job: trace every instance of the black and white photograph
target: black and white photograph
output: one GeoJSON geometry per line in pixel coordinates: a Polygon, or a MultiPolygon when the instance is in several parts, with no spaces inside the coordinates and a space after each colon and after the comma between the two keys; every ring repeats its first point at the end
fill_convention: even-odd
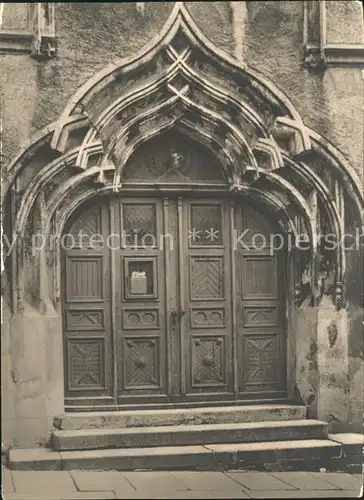
{"type": "Polygon", "coordinates": [[[2,496],[5,500],[359,498],[363,495],[364,405],[364,31],[363,2],[355,0],[182,1],[178,2],[0,2],[1,326],[1,398],[2,496]]]}

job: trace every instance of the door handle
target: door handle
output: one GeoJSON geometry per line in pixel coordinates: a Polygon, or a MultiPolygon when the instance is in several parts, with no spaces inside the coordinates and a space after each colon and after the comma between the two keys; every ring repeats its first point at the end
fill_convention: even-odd
{"type": "Polygon", "coordinates": [[[180,322],[181,318],[185,313],[186,312],[182,310],[176,311],[178,310],[172,310],[171,313],[170,313],[172,326],[173,328],[177,326],[177,322],[180,322]]]}

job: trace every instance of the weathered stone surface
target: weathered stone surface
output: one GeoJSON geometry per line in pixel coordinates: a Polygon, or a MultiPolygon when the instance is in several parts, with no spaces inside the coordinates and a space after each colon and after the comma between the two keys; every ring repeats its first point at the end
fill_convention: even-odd
{"type": "Polygon", "coordinates": [[[237,444],[221,444],[201,446],[185,446],[119,449],[113,449],[57,452],[49,451],[43,455],[44,461],[37,450],[26,450],[26,454],[14,449],[10,457],[9,464],[10,469],[35,470],[33,469],[44,470],[57,468],[67,470],[77,469],[126,470],[172,470],[176,469],[191,470],[222,470],[233,469],[239,466],[284,460],[326,460],[340,455],[341,445],[328,440],[305,440],[301,441],[291,441],[237,444]]]}
{"type": "Polygon", "coordinates": [[[230,54],[234,53],[234,47],[233,32],[231,20],[231,8],[228,2],[221,1],[217,1],[212,4],[208,2],[188,2],[187,6],[191,14],[204,34],[217,46],[230,54]]]}
{"type": "MultiPolygon", "coordinates": [[[[114,492],[107,491],[97,492],[78,492],[74,492],[62,494],[62,500],[111,500],[116,498],[114,492]]],[[[34,494],[26,493],[12,493],[7,495],[6,500],[58,500],[60,495],[56,492],[52,493],[46,493],[38,492],[34,494]]],[[[124,497],[116,497],[119,498],[126,498],[124,497]]]]}
{"type": "Polygon", "coordinates": [[[299,397],[307,406],[307,413],[309,417],[317,414],[317,395],[319,384],[319,374],[317,364],[317,341],[316,337],[317,325],[317,308],[305,307],[297,309],[293,305],[288,313],[293,315],[293,319],[294,328],[292,334],[289,339],[290,347],[290,355],[288,359],[291,370],[290,377],[294,382],[295,386],[294,397],[299,397]]]}
{"type": "Polygon", "coordinates": [[[312,420],[295,420],[287,421],[235,424],[226,423],[205,425],[189,425],[149,427],[104,429],[66,431],[62,430],[52,432],[52,447],[57,450],[80,450],[106,448],[124,448],[158,446],[181,446],[187,443],[191,445],[218,443],[240,443],[258,441],[270,441],[308,439],[322,439],[327,437],[327,424],[312,420]]]}
{"type": "Polygon", "coordinates": [[[79,451],[72,451],[60,452],[63,463],[63,468],[67,470],[76,469],[130,470],[147,469],[163,470],[161,469],[194,469],[206,466],[212,467],[213,459],[213,455],[211,451],[201,446],[187,446],[183,447],[148,448],[144,449],[139,448],[127,449],[105,450],[79,451]]]}
{"type": "Polygon", "coordinates": [[[10,321],[11,353],[11,368],[10,372],[11,382],[10,390],[13,398],[13,445],[24,447],[45,446],[49,438],[49,433],[52,427],[52,418],[54,414],[59,412],[63,405],[63,362],[60,356],[62,349],[62,333],[59,315],[51,308],[43,315],[26,304],[25,308],[23,313],[15,314],[10,321]]]}
{"type": "Polygon", "coordinates": [[[37,448],[35,449],[11,449],[9,452],[9,457],[8,464],[10,469],[19,470],[62,470],[61,456],[59,452],[42,448],[37,448]]]}
{"type": "Polygon", "coordinates": [[[306,406],[294,405],[268,405],[258,405],[223,407],[157,410],[129,411],[101,412],[92,412],[87,413],[77,412],[59,415],[55,419],[55,425],[56,429],[68,430],[101,428],[143,427],[193,424],[197,425],[205,423],[211,424],[216,423],[235,423],[290,420],[306,418],[306,406]]]}
{"type": "Polygon", "coordinates": [[[324,473],[300,473],[284,472],[277,474],[272,474],[240,471],[236,472],[215,472],[169,471],[157,472],[153,471],[133,472],[101,471],[23,471],[16,472],[7,470],[9,479],[16,484],[16,491],[5,488],[5,498],[12,500],[64,500],[116,498],[120,499],[145,498],[268,498],[312,498],[357,497],[363,477],[357,478],[353,475],[324,473]],[[323,489],[323,483],[330,483],[329,489],[323,489]]]}
{"type": "Polygon", "coordinates": [[[131,498],[135,490],[127,479],[126,473],[117,471],[105,471],[96,473],[93,471],[71,470],[70,474],[79,491],[87,492],[106,491],[113,491],[115,490],[122,491],[126,498],[131,498]]]}
{"type": "MultiPolygon", "coordinates": [[[[281,499],[286,498],[304,498],[302,499],[311,498],[315,499],[320,498],[355,498],[357,494],[356,490],[351,491],[331,490],[306,490],[280,491],[271,491],[269,494],[269,498],[277,498],[281,499]]],[[[262,499],[267,498],[267,493],[263,491],[253,491],[249,493],[249,497],[256,499],[262,499]]]]}
{"type": "Polygon", "coordinates": [[[42,492],[42,494],[51,494],[56,490],[59,494],[62,499],[64,494],[67,493],[76,492],[77,490],[73,481],[68,471],[56,471],[48,470],[46,475],[43,471],[21,471],[13,470],[12,475],[16,493],[35,493],[42,492]]]}
{"type": "Polygon", "coordinates": [[[332,439],[345,445],[351,445],[362,446],[364,443],[364,438],[363,434],[355,433],[333,433],[328,436],[332,439]]]}
{"type": "Polygon", "coordinates": [[[9,446],[13,444],[14,430],[15,432],[14,421],[14,382],[12,378],[11,347],[10,323],[11,313],[9,306],[5,298],[2,299],[2,315],[3,313],[1,329],[1,353],[2,357],[1,368],[1,378],[2,384],[1,399],[2,446],[2,453],[4,447],[5,451],[9,446]]]}
{"type": "MultiPolygon", "coordinates": [[[[306,125],[317,130],[339,147],[355,166],[359,176],[363,176],[363,122],[357,102],[363,94],[362,68],[329,68],[323,73],[310,73],[302,68],[302,36],[304,11],[302,3],[289,1],[277,2],[261,1],[263,2],[247,2],[248,18],[244,42],[244,62],[268,77],[287,93],[299,110],[306,125]],[[351,88],[350,94],[345,90],[351,88]],[[260,56],[264,53],[265,57],[260,56]]],[[[363,28],[362,16],[355,13],[350,19],[350,36],[345,38],[345,43],[356,43],[358,34],[363,28]]],[[[342,18],[338,15],[330,26],[330,34],[341,32],[342,18]]],[[[342,4],[338,9],[346,10],[344,4],[357,2],[343,2],[332,2],[342,4]]],[[[360,11],[360,7],[348,8],[348,10],[360,11]]]]}
{"type": "Polygon", "coordinates": [[[327,482],[334,487],[338,489],[344,490],[348,490],[352,491],[355,490],[359,491],[363,483],[363,478],[358,478],[351,474],[328,472],[324,474],[320,473],[312,473],[310,474],[316,477],[314,478],[318,478],[322,481],[327,482]]]}
{"type": "Polygon", "coordinates": [[[346,44],[346,43],[357,44],[363,44],[363,26],[362,22],[363,12],[362,7],[358,1],[353,1],[349,2],[345,1],[338,1],[334,2],[328,2],[326,9],[327,14],[327,43],[346,44]]]}
{"type": "Polygon", "coordinates": [[[275,477],[271,474],[263,472],[249,472],[239,471],[233,472],[231,471],[226,474],[245,488],[249,490],[260,491],[265,491],[267,496],[273,490],[296,490],[295,486],[290,485],[287,482],[275,477]]]}
{"type": "MultiPolygon", "coordinates": [[[[147,8],[144,17],[129,3],[106,7],[73,3],[56,6],[56,33],[59,40],[58,57],[46,62],[39,62],[24,54],[2,54],[3,80],[3,118],[5,133],[2,154],[6,164],[18,150],[19,145],[46,124],[51,132],[50,123],[58,117],[75,91],[108,63],[119,64],[122,58],[131,56],[157,34],[172,8],[166,3],[147,8]]],[[[302,68],[302,41],[303,13],[302,2],[247,2],[240,37],[235,37],[244,49],[244,62],[274,82],[297,108],[305,123],[340,148],[358,175],[362,177],[363,153],[363,132],[362,109],[358,102],[363,96],[363,76],[361,67],[334,67],[315,73],[302,68]]],[[[352,339],[362,337],[360,311],[336,311],[328,297],[323,297],[321,304],[313,308],[308,304],[290,307],[288,341],[289,399],[302,400],[309,407],[309,415],[329,420],[333,431],[352,426],[361,431],[363,399],[359,393],[363,376],[362,354],[352,339]],[[348,364],[348,349],[351,353],[351,360],[348,364]]],[[[5,346],[3,353],[5,380],[2,397],[5,408],[5,445],[28,446],[43,445],[47,442],[53,414],[60,414],[64,409],[61,318],[53,311],[42,314],[26,305],[26,310],[5,320],[5,346]]],[[[233,53],[234,49],[229,5],[225,2],[201,3],[190,2],[188,8],[195,21],[217,46],[233,53]]],[[[359,2],[332,2],[336,5],[328,10],[328,40],[359,44],[363,25],[359,2]]],[[[63,428],[113,427],[123,420],[122,426],[167,425],[156,413],[147,424],[143,417],[106,416],[84,417],[63,427],[65,419],[58,419],[56,424],[63,428]]],[[[28,165],[26,156],[22,162],[30,167],[17,183],[20,190],[28,188],[31,179],[47,162],[45,156],[56,157],[45,147],[46,155],[37,157],[28,165]]],[[[120,95],[116,77],[107,91],[100,95],[92,110],[100,113],[120,95]]],[[[37,278],[38,266],[32,266],[32,260],[26,260],[29,271],[25,285],[27,291],[39,294],[37,278]]],[[[324,162],[324,178],[330,192],[336,178],[324,162]]],[[[209,70],[214,77],[221,77],[213,63],[203,60],[198,63],[209,70]]],[[[258,100],[254,105],[262,111],[260,119],[273,113],[258,100]]],[[[192,423],[214,422],[203,411],[192,423]]],[[[187,417],[171,417],[168,425],[190,422],[187,417]]],[[[7,4],[4,18],[8,27],[12,6],[7,4]]],[[[234,84],[238,93],[244,93],[246,76],[242,76],[242,86],[234,84]]],[[[18,28],[21,17],[14,6],[13,20],[18,28]]],[[[147,78],[153,77],[156,67],[146,69],[147,78]]],[[[67,145],[80,144],[77,138],[67,145]]],[[[275,414],[267,416],[267,420],[275,420],[275,414]]],[[[83,101],[90,102],[92,98],[88,94],[83,101]]],[[[32,227],[30,216],[26,226],[32,227]]],[[[258,98],[253,91],[252,101],[258,98]]],[[[348,279],[348,298],[351,285],[348,279]]],[[[55,296],[60,290],[53,290],[55,296]]],[[[123,78],[122,71],[117,76],[123,78]]]]}
{"type": "MultiPolygon", "coordinates": [[[[219,499],[225,499],[250,498],[247,494],[241,491],[234,491],[232,492],[224,491],[198,490],[199,491],[173,492],[173,498],[182,499],[219,499]]],[[[148,498],[163,499],[169,499],[171,498],[170,494],[164,495],[159,494],[161,493],[156,493],[156,495],[152,494],[151,496],[148,496],[148,498]]],[[[115,498],[124,498],[126,497],[118,496],[115,498]]],[[[118,492],[115,493],[118,495],[118,492]]]]}
{"type": "Polygon", "coordinates": [[[317,368],[320,375],[320,384],[318,392],[318,408],[317,410],[318,418],[329,422],[331,431],[342,430],[348,420],[348,349],[348,337],[346,333],[348,326],[347,310],[343,309],[337,312],[328,297],[324,297],[318,309],[317,338],[317,368]],[[337,337],[330,346],[330,333],[331,329],[335,329],[337,337]]]}
{"type": "MultiPolygon", "coordinates": [[[[111,4],[107,9],[101,5],[65,4],[55,9],[56,36],[60,41],[58,49],[58,57],[44,64],[36,62],[28,55],[2,54],[2,65],[7,68],[3,73],[3,119],[8,132],[4,138],[3,153],[5,162],[16,153],[20,143],[30,138],[35,132],[56,119],[74,92],[86,81],[107,64],[125,57],[132,56],[157,34],[163,25],[172,7],[169,2],[160,2],[148,8],[145,16],[140,16],[133,3],[111,4]],[[95,29],[95,18],[99,19],[99,29],[95,29]]],[[[12,19],[18,19],[15,12],[12,19]]]]}
{"type": "Polygon", "coordinates": [[[2,467],[2,481],[3,492],[4,492],[6,496],[8,493],[12,493],[15,491],[14,488],[14,484],[12,478],[12,474],[10,470],[4,467],[2,467]]]}
{"type": "MultiPolygon", "coordinates": [[[[157,493],[163,495],[178,491],[186,491],[190,488],[186,487],[185,480],[188,474],[187,472],[182,472],[182,478],[172,472],[166,471],[153,471],[148,472],[139,472],[125,473],[128,480],[136,492],[146,495],[157,493]]],[[[120,486],[117,491],[121,490],[120,486]]]]}
{"type": "Polygon", "coordinates": [[[349,453],[360,453],[363,451],[364,439],[364,435],[357,433],[336,433],[334,434],[329,434],[329,439],[335,442],[339,443],[343,445],[343,451],[349,453]]]}
{"type": "Polygon", "coordinates": [[[221,462],[242,466],[257,463],[263,464],[280,460],[309,460],[320,459],[324,460],[339,456],[341,451],[340,445],[336,445],[328,440],[305,440],[303,441],[289,441],[258,443],[254,443],[227,445],[220,444],[212,445],[207,445],[206,448],[212,451],[221,462]]]}
{"type": "Polygon", "coordinates": [[[175,471],[171,473],[183,484],[186,489],[197,491],[202,490],[212,492],[216,491],[235,492],[242,491],[242,486],[231,476],[221,472],[201,471],[197,472],[197,471],[175,471]]]}
{"type": "Polygon", "coordinates": [[[303,490],[333,490],[337,489],[334,485],[322,480],[321,476],[315,475],[309,472],[287,472],[281,473],[277,472],[272,474],[272,476],[278,479],[283,480],[292,486],[298,489],[303,490]]]}

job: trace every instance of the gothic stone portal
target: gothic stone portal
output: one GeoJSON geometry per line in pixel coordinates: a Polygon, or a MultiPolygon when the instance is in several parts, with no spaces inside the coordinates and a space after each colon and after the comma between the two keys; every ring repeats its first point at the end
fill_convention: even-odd
{"type": "MultiPolygon", "coordinates": [[[[277,231],[265,214],[255,208],[249,199],[235,198],[228,194],[191,196],[182,192],[158,195],[119,194],[83,205],[75,212],[66,229],[72,244],[63,253],[63,307],[66,407],[82,405],[90,408],[100,405],[126,405],[130,407],[149,404],[214,402],[218,401],[283,399],[286,395],[286,355],[283,301],[285,286],[281,252],[274,252],[267,246],[261,249],[263,237],[269,242],[269,235],[277,231]],[[256,234],[263,235],[256,238],[256,249],[252,243],[256,234]]],[[[175,162],[177,154],[172,151],[170,164],[164,169],[152,154],[144,164],[135,158],[138,168],[127,166],[124,176],[124,187],[136,179],[156,175],[163,179],[191,182],[191,177],[203,180],[203,171],[192,158],[178,172],[175,162]]],[[[209,164],[209,183],[221,181],[221,174],[209,164]]]]}

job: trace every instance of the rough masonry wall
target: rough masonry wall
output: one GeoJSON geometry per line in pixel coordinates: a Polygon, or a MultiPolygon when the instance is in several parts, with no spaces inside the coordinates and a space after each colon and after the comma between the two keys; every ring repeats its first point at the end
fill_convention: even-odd
{"type": "MultiPolygon", "coordinates": [[[[27,140],[38,130],[57,119],[71,97],[85,82],[109,63],[133,56],[159,32],[174,6],[169,2],[156,3],[151,6],[146,6],[144,13],[138,12],[134,2],[102,4],[97,2],[85,3],[57,3],[55,10],[55,23],[58,42],[58,52],[56,58],[46,61],[37,61],[28,54],[15,55],[11,54],[1,55],[3,104],[3,153],[4,163],[16,154],[21,143],[27,140]]],[[[4,12],[7,16],[7,29],[17,22],[16,4],[6,4],[4,12]]]]}
{"type": "Polygon", "coordinates": [[[203,2],[184,2],[194,20],[199,27],[208,38],[215,46],[231,55],[234,55],[235,49],[235,43],[233,35],[232,20],[232,10],[228,1],[207,1],[203,2]]]}
{"type": "MultiPolygon", "coordinates": [[[[110,62],[133,56],[160,31],[173,6],[172,2],[146,4],[144,13],[138,12],[134,2],[104,4],[95,2],[89,3],[74,3],[56,4],[55,15],[56,34],[58,41],[58,56],[53,60],[38,62],[26,54],[1,54],[3,102],[2,106],[4,134],[3,141],[3,158],[5,163],[16,153],[21,143],[31,137],[33,133],[56,119],[68,101],[80,86],[110,62]]],[[[303,68],[303,2],[281,1],[245,1],[245,21],[241,27],[243,61],[269,78],[290,98],[301,114],[306,124],[325,136],[341,149],[362,177],[364,153],[362,110],[357,101],[364,91],[362,70],[358,68],[329,68],[324,72],[316,73],[303,68]]],[[[234,54],[234,45],[231,6],[229,2],[185,2],[194,19],[207,37],[217,46],[230,54],[234,54]]],[[[327,2],[333,5],[328,12],[328,38],[330,42],[342,43],[343,18],[347,19],[350,30],[345,37],[346,43],[359,43],[362,30],[362,16],[360,2],[350,1],[327,2]]],[[[4,29],[19,29],[19,19],[24,19],[24,11],[19,14],[17,4],[6,4],[4,12],[4,29]]]]}
{"type": "MultiPolygon", "coordinates": [[[[5,164],[16,154],[21,144],[30,138],[38,130],[57,119],[72,95],[89,79],[109,63],[132,57],[158,34],[168,17],[173,7],[173,2],[156,2],[145,6],[144,12],[139,12],[134,2],[111,3],[107,4],[94,2],[88,3],[57,3],[55,10],[55,26],[58,43],[57,56],[52,60],[38,62],[28,54],[0,54],[1,65],[3,69],[2,79],[3,107],[2,113],[4,133],[3,142],[3,158],[5,164]]],[[[187,2],[188,8],[203,31],[216,45],[228,52],[234,52],[231,23],[231,10],[228,2],[187,2]]],[[[25,17],[24,8],[20,14],[17,4],[5,4],[3,29],[15,29],[24,28],[24,22],[19,26],[19,19],[25,17]]]]}
{"type": "MultiPolygon", "coordinates": [[[[134,55],[160,31],[173,6],[172,2],[158,2],[145,6],[144,13],[138,12],[134,2],[104,4],[103,3],[74,3],[56,4],[55,15],[56,34],[58,41],[58,55],[54,60],[39,62],[27,55],[1,55],[3,92],[3,124],[5,132],[3,140],[3,153],[5,162],[15,154],[20,144],[36,131],[55,120],[76,90],[107,64],[134,55]]],[[[269,78],[292,100],[308,126],[318,131],[339,147],[362,175],[364,142],[362,111],[357,97],[363,94],[363,76],[360,68],[329,68],[324,72],[316,73],[303,67],[303,2],[282,1],[278,2],[262,1],[250,1],[245,3],[246,20],[241,27],[243,61],[269,78]]],[[[194,19],[207,37],[217,46],[230,54],[234,54],[234,45],[231,7],[229,2],[187,2],[187,6],[194,19]]],[[[361,7],[359,2],[352,1],[346,2],[327,2],[334,5],[328,12],[328,37],[330,42],[342,43],[342,18],[349,19],[350,31],[346,36],[346,43],[360,43],[360,34],[362,30],[361,7]]],[[[7,4],[4,11],[5,28],[19,28],[19,19],[24,17],[24,13],[18,13],[16,4],[7,4]]]]}
{"type": "Polygon", "coordinates": [[[361,252],[356,253],[348,252],[347,259],[347,281],[349,285],[348,310],[348,372],[349,404],[349,420],[353,429],[359,432],[363,431],[364,400],[363,396],[364,378],[364,337],[363,333],[364,323],[364,311],[363,307],[364,299],[364,242],[363,240],[361,252]]]}
{"type": "MultiPolygon", "coordinates": [[[[363,179],[363,169],[364,153],[362,107],[358,104],[364,91],[363,74],[361,68],[328,68],[323,72],[314,72],[303,67],[303,38],[304,16],[303,2],[287,1],[274,2],[270,1],[246,1],[246,20],[242,29],[243,61],[269,78],[288,96],[300,113],[306,125],[315,130],[335,144],[347,157],[359,174],[363,179]]],[[[343,43],[342,32],[343,20],[346,19],[346,30],[345,43],[360,44],[360,32],[363,38],[363,29],[362,10],[360,2],[348,1],[328,2],[328,35],[330,43],[343,43]],[[330,11],[334,8],[335,12],[330,11]]]]}

